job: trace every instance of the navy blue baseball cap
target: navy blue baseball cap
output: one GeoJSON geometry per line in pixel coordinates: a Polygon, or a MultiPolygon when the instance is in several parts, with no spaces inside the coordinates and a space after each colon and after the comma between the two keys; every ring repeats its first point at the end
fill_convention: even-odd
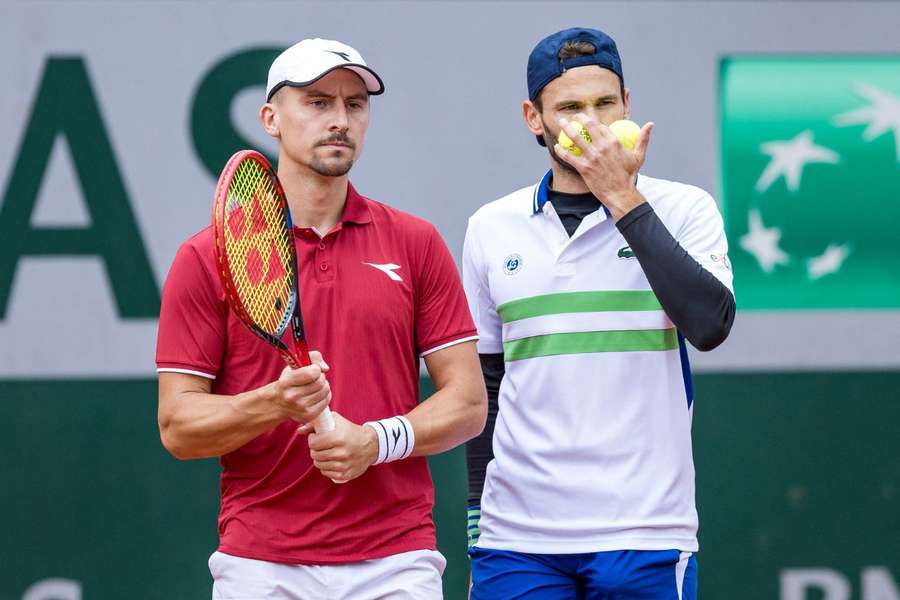
{"type": "Polygon", "coordinates": [[[527,80],[529,100],[534,101],[545,86],[571,68],[588,65],[596,65],[614,72],[624,84],[621,62],[614,40],[604,32],[595,29],[579,28],[570,28],[553,34],[540,41],[531,52],[527,66],[527,80]],[[582,41],[591,43],[596,49],[593,54],[561,60],[558,55],[564,44],[573,41],[582,41]]]}
{"type": "MultiPolygon", "coordinates": [[[[621,62],[615,42],[610,36],[600,30],[584,28],[570,28],[550,35],[539,42],[532,51],[529,57],[527,67],[527,81],[529,100],[534,101],[546,85],[563,74],[567,69],[588,65],[596,65],[614,72],[624,84],[621,62]],[[593,54],[564,59],[559,59],[559,51],[566,43],[573,41],[583,41],[591,43],[596,49],[593,54]]],[[[547,146],[541,136],[536,136],[540,146],[547,146]]]]}

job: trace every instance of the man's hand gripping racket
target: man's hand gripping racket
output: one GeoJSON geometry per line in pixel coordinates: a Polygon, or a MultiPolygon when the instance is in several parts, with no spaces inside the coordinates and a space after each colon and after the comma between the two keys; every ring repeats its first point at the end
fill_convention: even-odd
{"type": "MultiPolygon", "coordinates": [[[[245,150],[233,154],[220,176],[216,189],[213,213],[213,226],[215,234],[215,250],[220,279],[230,308],[253,333],[278,349],[288,364],[295,368],[311,364],[305,337],[300,305],[297,259],[291,230],[292,224],[286,196],[269,161],[257,151],[245,150]],[[289,324],[292,332],[290,347],[282,340],[289,324]]],[[[317,433],[333,430],[335,426],[331,411],[327,408],[312,422],[317,433]]]]}

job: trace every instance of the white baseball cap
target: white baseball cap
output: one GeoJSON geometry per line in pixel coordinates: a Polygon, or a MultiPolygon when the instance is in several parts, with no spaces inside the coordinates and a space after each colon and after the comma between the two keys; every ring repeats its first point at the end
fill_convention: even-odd
{"type": "Polygon", "coordinates": [[[347,45],[336,41],[316,38],[302,40],[284,51],[274,60],[269,70],[266,89],[266,101],[271,100],[272,95],[284,86],[303,87],[313,83],[335,69],[346,68],[353,71],[360,76],[365,83],[369,94],[376,95],[384,93],[384,84],[375,71],[368,67],[359,52],[347,45]]]}

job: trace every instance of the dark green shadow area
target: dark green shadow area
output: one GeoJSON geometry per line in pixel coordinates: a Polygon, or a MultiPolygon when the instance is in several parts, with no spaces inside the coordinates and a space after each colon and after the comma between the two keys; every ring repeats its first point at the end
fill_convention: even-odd
{"type": "MultiPolygon", "coordinates": [[[[887,566],[900,589],[900,372],[708,375],[695,377],[696,399],[693,427],[700,533],[700,593],[707,600],[779,599],[779,576],[783,569],[824,568],[836,571],[851,584],[851,600],[861,599],[860,578],[863,566],[887,566]]],[[[822,591],[810,591],[804,600],[820,600],[822,591]]]]}

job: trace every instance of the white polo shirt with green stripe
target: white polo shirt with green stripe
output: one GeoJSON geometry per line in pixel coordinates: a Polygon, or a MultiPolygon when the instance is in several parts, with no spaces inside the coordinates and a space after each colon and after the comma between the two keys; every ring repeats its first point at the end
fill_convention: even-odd
{"type": "MultiPolygon", "coordinates": [[[[493,437],[494,459],[488,464],[481,507],[479,547],[549,554],[633,549],[697,551],[694,475],[691,447],[691,384],[685,343],[658,302],[636,258],[604,208],[586,216],[571,239],[546,197],[550,172],[539,182],[482,207],[469,220],[463,256],[463,281],[478,330],[479,353],[504,353],[506,371],[499,390],[499,411],[493,437]]],[[[637,187],[673,236],[694,259],[732,290],[732,281],[722,220],[714,200],[700,188],[640,175],[637,187]]]]}

